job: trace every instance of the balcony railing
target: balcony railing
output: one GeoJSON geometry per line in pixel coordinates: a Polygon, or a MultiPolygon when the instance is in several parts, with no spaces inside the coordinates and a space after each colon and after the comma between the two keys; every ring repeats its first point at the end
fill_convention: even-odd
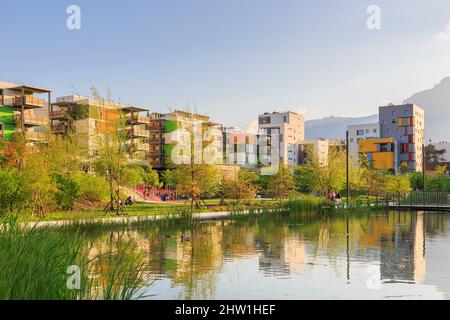
{"type": "Polygon", "coordinates": [[[37,98],[33,96],[24,96],[26,97],[19,96],[15,96],[13,100],[13,105],[17,107],[19,107],[23,105],[21,104],[28,106],[37,107],[41,108],[45,107],[45,100],[43,99],[37,98]]]}
{"type": "Polygon", "coordinates": [[[52,132],[57,133],[61,133],[66,131],[67,126],[64,124],[59,124],[57,125],[53,125],[52,128],[52,132]]]}
{"type": "Polygon", "coordinates": [[[150,123],[150,118],[147,116],[141,115],[137,114],[139,115],[133,115],[132,120],[135,123],[141,123],[146,124],[150,123]]]}
{"type": "Polygon", "coordinates": [[[45,139],[45,135],[41,132],[31,131],[29,130],[25,132],[25,137],[27,140],[36,141],[44,141],[45,139]]]}
{"type": "Polygon", "coordinates": [[[53,111],[49,113],[49,118],[54,119],[65,118],[67,116],[67,112],[64,110],[59,110],[57,111],[53,111]]]}
{"type": "Polygon", "coordinates": [[[150,132],[148,130],[141,128],[137,126],[133,126],[131,132],[133,136],[142,137],[149,137],[150,132]]]}
{"type": "MultiPolygon", "coordinates": [[[[48,122],[48,117],[31,114],[24,114],[23,120],[24,118],[24,124],[37,125],[48,125],[49,121],[48,122]]],[[[16,123],[21,123],[21,115],[16,115],[15,118],[16,123]]]]}
{"type": "Polygon", "coordinates": [[[132,145],[133,149],[143,151],[149,151],[149,149],[150,147],[148,143],[140,142],[134,142],[132,145]]]}

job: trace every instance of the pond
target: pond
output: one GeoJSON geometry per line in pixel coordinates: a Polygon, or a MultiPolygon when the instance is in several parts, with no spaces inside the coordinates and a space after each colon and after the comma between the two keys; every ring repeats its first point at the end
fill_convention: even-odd
{"type": "MultiPolygon", "coordinates": [[[[255,217],[238,217],[228,220],[207,221],[190,224],[183,223],[161,224],[143,224],[124,230],[114,229],[108,237],[125,236],[135,244],[134,250],[145,253],[149,285],[144,289],[149,299],[450,299],[450,216],[445,213],[377,211],[373,212],[333,213],[294,213],[255,217]]],[[[95,241],[102,242],[102,236],[95,241]]]]}

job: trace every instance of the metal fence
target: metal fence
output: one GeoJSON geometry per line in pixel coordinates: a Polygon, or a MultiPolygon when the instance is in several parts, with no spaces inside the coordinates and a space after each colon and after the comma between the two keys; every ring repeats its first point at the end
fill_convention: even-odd
{"type": "Polygon", "coordinates": [[[450,207],[450,195],[449,191],[417,191],[413,192],[407,193],[388,194],[386,197],[386,201],[387,205],[394,206],[425,206],[446,207],[450,207]]]}

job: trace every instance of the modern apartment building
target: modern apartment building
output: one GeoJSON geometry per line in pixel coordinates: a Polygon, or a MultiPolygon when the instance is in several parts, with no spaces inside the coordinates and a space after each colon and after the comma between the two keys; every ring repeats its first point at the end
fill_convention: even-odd
{"type": "Polygon", "coordinates": [[[27,142],[27,145],[31,146],[37,143],[45,142],[45,127],[48,127],[48,101],[51,101],[51,90],[39,87],[27,85],[21,85],[3,82],[0,82],[0,140],[11,141],[17,131],[22,133],[27,142]],[[45,98],[49,99],[46,101],[45,98]]]}
{"type": "Polygon", "coordinates": [[[98,149],[103,137],[112,131],[118,123],[126,129],[126,143],[130,160],[138,162],[144,162],[148,160],[150,147],[149,143],[150,133],[148,126],[150,122],[149,110],[133,106],[95,99],[91,99],[76,95],[57,97],[55,104],[52,102],[49,114],[51,125],[51,129],[54,134],[67,134],[70,130],[74,134],[81,149],[85,150],[85,154],[89,156],[94,156],[98,154],[98,149]]]}
{"type": "Polygon", "coordinates": [[[365,159],[370,168],[378,170],[387,170],[393,172],[395,172],[398,167],[397,146],[397,142],[395,138],[374,138],[372,139],[362,139],[358,141],[358,149],[360,153],[361,160],[363,159],[361,155],[365,155],[365,159]]]}
{"type": "Polygon", "coordinates": [[[306,164],[309,159],[316,158],[320,166],[321,165],[328,165],[328,159],[330,144],[328,140],[312,140],[310,141],[304,141],[299,144],[299,164],[306,164]]]}
{"type": "Polygon", "coordinates": [[[405,166],[409,169],[422,173],[423,167],[424,122],[425,122],[424,110],[413,104],[397,105],[389,104],[391,105],[379,107],[380,138],[394,138],[397,143],[396,149],[398,166],[405,166]]]}
{"type": "Polygon", "coordinates": [[[184,146],[192,151],[198,151],[194,145],[194,127],[198,130],[196,140],[200,145],[200,150],[197,160],[203,161],[203,148],[208,147],[208,152],[212,153],[211,157],[223,157],[222,152],[222,128],[219,124],[212,122],[208,116],[179,110],[175,110],[166,114],[154,113],[150,115],[150,122],[149,126],[150,134],[150,152],[149,156],[150,164],[155,168],[166,168],[174,164],[172,157],[174,148],[181,149],[180,153],[175,150],[176,156],[184,157],[188,154],[182,154],[183,148],[178,147],[184,146]],[[204,137],[207,129],[217,129],[217,134],[210,138],[204,137]]]}
{"type": "Polygon", "coordinates": [[[373,124],[349,125],[347,128],[349,135],[349,153],[351,160],[355,163],[357,163],[359,159],[358,144],[359,140],[375,139],[380,137],[380,127],[379,123],[371,123],[373,124]]]}
{"type": "Polygon", "coordinates": [[[280,161],[285,163],[287,165],[297,165],[299,162],[299,155],[298,146],[300,142],[304,141],[305,133],[304,120],[303,116],[293,112],[285,112],[283,113],[277,112],[267,113],[260,115],[259,114],[258,123],[259,132],[266,135],[277,134],[279,138],[280,161]]]}
{"type": "Polygon", "coordinates": [[[225,154],[225,160],[227,164],[236,164],[242,167],[253,167],[257,165],[258,159],[258,135],[244,132],[242,129],[234,127],[228,127],[223,129],[223,141],[225,142],[225,146],[224,150],[225,154]]]}

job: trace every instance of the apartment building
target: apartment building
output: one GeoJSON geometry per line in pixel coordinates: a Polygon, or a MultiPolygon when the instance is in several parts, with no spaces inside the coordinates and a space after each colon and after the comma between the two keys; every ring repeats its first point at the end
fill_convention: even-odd
{"type": "Polygon", "coordinates": [[[371,139],[362,139],[358,141],[358,148],[360,155],[362,161],[364,155],[366,160],[369,167],[378,170],[387,170],[395,173],[398,167],[397,146],[397,142],[395,138],[375,138],[371,139]]]}
{"type": "Polygon", "coordinates": [[[138,162],[143,162],[148,161],[150,145],[149,144],[150,133],[149,128],[150,118],[148,109],[96,99],[92,99],[75,95],[58,97],[55,103],[51,104],[49,115],[51,129],[54,134],[65,134],[72,132],[76,137],[79,147],[83,150],[86,156],[94,156],[98,154],[98,149],[104,136],[113,131],[117,124],[125,128],[126,132],[126,145],[130,160],[138,162]]]}
{"type": "Polygon", "coordinates": [[[257,165],[258,159],[258,135],[244,132],[242,129],[235,127],[226,127],[223,131],[223,141],[225,142],[225,146],[224,150],[225,154],[225,160],[227,164],[236,164],[242,167],[253,167],[257,165]]]}
{"type": "Polygon", "coordinates": [[[179,110],[174,110],[169,113],[164,114],[158,113],[152,113],[150,116],[150,122],[149,126],[150,134],[150,149],[149,160],[151,165],[155,168],[167,168],[174,164],[172,157],[174,148],[180,149],[180,153],[175,149],[176,156],[185,157],[189,155],[182,154],[183,146],[192,151],[198,148],[194,144],[194,126],[200,135],[196,138],[201,145],[199,147],[202,151],[199,154],[197,160],[203,161],[203,149],[207,147],[211,156],[219,158],[223,157],[222,152],[223,152],[222,129],[221,125],[212,122],[208,116],[179,110]],[[208,129],[212,132],[216,130],[218,132],[212,137],[208,138],[204,135],[208,129]]]}
{"type": "Polygon", "coordinates": [[[308,160],[314,158],[318,160],[319,165],[328,165],[328,159],[330,144],[329,140],[312,140],[310,141],[304,141],[299,144],[299,164],[306,164],[308,160]]]}
{"type": "Polygon", "coordinates": [[[305,129],[304,124],[304,117],[294,112],[285,112],[283,113],[277,112],[265,113],[258,116],[258,127],[260,133],[270,136],[271,134],[275,134],[279,136],[280,161],[287,165],[297,165],[299,162],[299,155],[298,146],[300,142],[304,141],[305,134],[304,133],[305,129]]]}
{"type": "Polygon", "coordinates": [[[27,142],[27,145],[32,146],[37,143],[45,142],[45,131],[48,126],[48,101],[51,101],[51,90],[39,87],[28,85],[21,85],[4,82],[0,82],[0,140],[11,141],[17,131],[22,133],[27,142]],[[49,99],[46,102],[45,98],[49,99]]]}
{"type": "Polygon", "coordinates": [[[361,140],[371,139],[375,139],[380,137],[380,123],[371,123],[373,124],[350,125],[346,128],[349,134],[349,151],[350,159],[356,164],[359,159],[358,142],[361,140]]]}
{"type": "Polygon", "coordinates": [[[379,107],[380,138],[394,138],[397,143],[396,149],[398,166],[406,166],[408,169],[422,172],[423,168],[423,159],[424,129],[425,119],[424,110],[416,105],[412,104],[397,105],[389,104],[391,105],[379,107]]]}

